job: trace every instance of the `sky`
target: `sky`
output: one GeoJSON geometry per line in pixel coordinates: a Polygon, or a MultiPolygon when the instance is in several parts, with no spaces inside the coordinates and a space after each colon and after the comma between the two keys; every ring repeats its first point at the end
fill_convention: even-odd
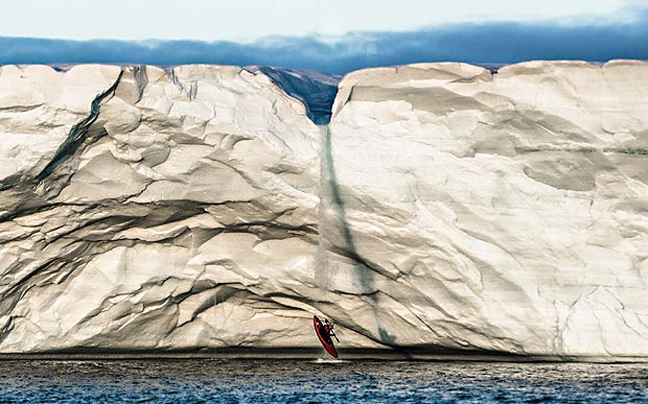
{"type": "Polygon", "coordinates": [[[623,22],[637,17],[635,10],[642,2],[625,0],[549,0],[535,1],[513,0],[315,0],[175,0],[113,0],[107,1],[71,0],[22,0],[3,3],[0,19],[0,31],[3,36],[72,39],[111,39],[134,40],[157,39],[185,39],[209,41],[220,40],[248,41],[268,36],[342,35],[350,32],[367,31],[405,31],[455,23],[501,21],[530,22],[536,21],[570,23],[582,21],[623,22]]]}
{"type": "Polygon", "coordinates": [[[578,59],[601,61],[617,58],[648,59],[648,0],[546,0],[538,1],[504,0],[234,0],[112,0],[105,2],[82,0],[21,0],[4,3],[0,17],[0,63],[75,63],[86,62],[171,64],[194,63],[249,64],[277,65],[290,68],[315,69],[341,74],[362,67],[429,61],[452,60],[476,63],[509,63],[532,59],[578,59]]]}

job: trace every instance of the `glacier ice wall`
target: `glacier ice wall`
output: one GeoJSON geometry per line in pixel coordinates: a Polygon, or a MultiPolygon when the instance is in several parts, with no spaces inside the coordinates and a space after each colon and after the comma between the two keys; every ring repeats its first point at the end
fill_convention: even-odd
{"type": "Polygon", "coordinates": [[[58,72],[46,66],[1,66],[0,70],[0,352],[39,352],[71,349],[166,350],[235,347],[316,347],[309,320],[313,312],[333,319],[341,330],[342,348],[445,348],[573,357],[648,357],[648,304],[644,303],[648,270],[648,63],[617,61],[598,66],[577,62],[532,62],[504,67],[494,73],[479,67],[453,63],[369,69],[350,73],[340,82],[330,124],[317,126],[311,120],[325,103],[332,81],[292,76],[293,84],[285,82],[290,72],[222,66],[128,67],[82,65],[58,72]],[[302,100],[315,100],[308,109],[285,91],[302,100]]]}
{"type": "Polygon", "coordinates": [[[406,345],[433,344],[529,354],[639,356],[648,354],[648,305],[645,297],[648,274],[648,63],[618,61],[599,66],[575,62],[533,62],[505,67],[494,74],[480,67],[458,64],[428,64],[360,71],[349,74],[341,83],[330,128],[330,160],[334,166],[336,198],[337,212],[329,210],[329,221],[345,224],[328,239],[340,256],[337,271],[357,273],[358,285],[353,292],[366,294],[364,312],[377,311],[363,324],[374,335],[386,335],[391,343],[406,345]]]}
{"type": "Polygon", "coordinates": [[[235,67],[188,66],[165,70],[153,67],[133,68],[78,66],[59,74],[45,67],[4,67],[0,78],[13,98],[2,101],[18,107],[2,108],[1,132],[18,146],[2,147],[2,158],[17,162],[5,173],[1,195],[2,221],[0,227],[2,287],[0,305],[1,351],[26,352],[88,347],[111,349],[187,349],[203,347],[307,344],[310,329],[300,326],[306,314],[298,300],[284,297],[310,295],[317,242],[317,216],[319,177],[319,130],[307,117],[303,105],[280,90],[267,76],[235,67]],[[105,99],[89,115],[87,110],[97,92],[105,99]],[[62,127],[73,128],[66,139],[62,127]],[[74,113],[84,109],[86,118],[74,113]],[[58,85],[42,85],[47,79],[58,85]],[[19,143],[24,137],[32,143],[19,143]],[[57,79],[43,78],[44,73],[57,79]]]}

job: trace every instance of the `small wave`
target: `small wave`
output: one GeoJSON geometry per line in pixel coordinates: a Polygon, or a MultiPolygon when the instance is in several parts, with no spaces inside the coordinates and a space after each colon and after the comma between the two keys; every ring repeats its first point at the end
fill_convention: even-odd
{"type": "Polygon", "coordinates": [[[351,361],[338,359],[328,358],[318,358],[315,360],[311,361],[311,363],[324,364],[331,364],[344,363],[348,363],[351,361]]]}

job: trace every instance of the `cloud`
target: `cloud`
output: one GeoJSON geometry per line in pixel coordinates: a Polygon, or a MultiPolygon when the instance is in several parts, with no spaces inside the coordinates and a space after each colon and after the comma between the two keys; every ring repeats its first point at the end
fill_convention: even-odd
{"type": "MultiPolygon", "coordinates": [[[[142,41],[138,42],[103,40],[80,41],[45,39],[0,37],[0,64],[47,63],[107,63],[171,65],[200,63],[215,64],[280,66],[295,69],[313,69],[335,74],[340,74],[366,67],[437,61],[459,61],[473,63],[512,63],[534,59],[557,60],[581,60],[601,62],[612,59],[623,58],[648,60],[648,25],[642,17],[634,21],[615,25],[569,25],[546,23],[513,23],[457,24],[406,32],[362,32],[350,33],[335,39],[316,37],[267,37],[252,43],[184,41],[142,41]]],[[[645,11],[636,15],[647,17],[645,11]]]]}

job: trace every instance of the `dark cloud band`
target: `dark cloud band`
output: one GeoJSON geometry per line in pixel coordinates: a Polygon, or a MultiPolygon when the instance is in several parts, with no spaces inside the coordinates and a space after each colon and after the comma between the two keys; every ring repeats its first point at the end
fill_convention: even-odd
{"type": "Polygon", "coordinates": [[[332,42],[313,37],[290,38],[282,37],[265,38],[253,43],[182,41],[135,42],[104,40],[77,41],[46,39],[0,37],[0,64],[55,63],[104,63],[168,65],[201,63],[210,64],[255,65],[280,66],[295,69],[313,69],[339,74],[366,67],[437,61],[460,61],[472,63],[513,63],[531,59],[605,61],[618,58],[648,59],[648,25],[643,21],[618,25],[591,25],[565,26],[557,24],[526,24],[508,23],[460,24],[409,32],[381,32],[351,33],[332,42]]]}

